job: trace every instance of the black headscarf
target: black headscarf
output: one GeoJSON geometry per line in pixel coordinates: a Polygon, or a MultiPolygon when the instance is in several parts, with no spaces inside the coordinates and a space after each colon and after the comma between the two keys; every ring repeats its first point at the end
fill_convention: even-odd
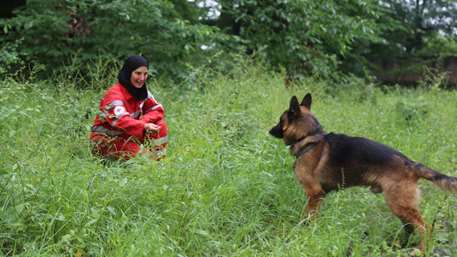
{"type": "Polygon", "coordinates": [[[125,61],[122,68],[118,74],[118,78],[119,82],[123,85],[134,98],[138,100],[143,100],[147,98],[148,90],[147,92],[146,82],[141,88],[137,88],[132,85],[130,81],[131,75],[133,71],[142,66],[148,67],[148,62],[143,56],[133,56],[129,56],[125,61]]]}

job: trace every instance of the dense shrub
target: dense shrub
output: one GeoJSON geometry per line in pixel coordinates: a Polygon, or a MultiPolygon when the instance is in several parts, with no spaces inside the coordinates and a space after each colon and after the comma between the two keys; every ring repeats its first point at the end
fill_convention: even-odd
{"type": "Polygon", "coordinates": [[[19,10],[14,18],[2,21],[3,29],[6,33],[0,40],[2,45],[0,61],[4,73],[7,66],[14,69],[6,70],[14,73],[15,63],[21,61],[30,65],[45,64],[45,74],[48,78],[52,72],[64,70],[66,65],[76,62],[83,71],[86,63],[90,63],[99,58],[108,59],[122,59],[131,54],[142,54],[149,58],[155,70],[160,74],[164,72],[173,76],[184,76],[189,66],[203,64],[213,55],[219,51],[217,43],[223,36],[217,33],[217,28],[195,22],[199,18],[198,8],[189,8],[186,12],[178,8],[192,3],[185,1],[168,1],[164,0],[156,1],[141,0],[131,1],[112,1],[108,0],[94,1],[69,0],[65,1],[53,0],[29,0],[25,7],[19,10]],[[202,49],[202,45],[210,45],[214,47],[202,49]]]}

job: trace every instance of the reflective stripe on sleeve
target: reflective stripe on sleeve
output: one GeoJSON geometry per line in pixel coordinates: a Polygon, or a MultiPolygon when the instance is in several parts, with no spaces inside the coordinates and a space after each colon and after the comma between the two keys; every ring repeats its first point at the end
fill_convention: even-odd
{"type": "Polygon", "coordinates": [[[112,106],[123,106],[124,104],[122,100],[113,100],[111,103],[112,106]]]}
{"type": "Polygon", "coordinates": [[[141,116],[142,112],[140,111],[136,111],[138,112],[131,113],[130,116],[135,119],[137,119],[141,116]]]}
{"type": "Polygon", "coordinates": [[[102,133],[107,135],[110,136],[118,136],[124,133],[121,131],[113,130],[106,128],[102,126],[92,126],[91,129],[92,132],[102,133]]]}
{"type": "Polygon", "coordinates": [[[162,108],[164,107],[160,104],[158,104],[154,106],[145,111],[146,112],[147,112],[160,108],[164,109],[162,108]]]}

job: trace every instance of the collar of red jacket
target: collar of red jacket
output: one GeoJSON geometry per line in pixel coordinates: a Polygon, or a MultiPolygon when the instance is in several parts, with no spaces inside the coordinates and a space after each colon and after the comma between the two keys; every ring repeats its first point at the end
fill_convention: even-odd
{"type": "MultiPolygon", "coordinates": [[[[116,84],[120,89],[122,93],[122,95],[124,95],[126,100],[128,101],[132,101],[130,100],[134,99],[134,101],[142,101],[137,99],[127,90],[127,88],[123,86],[120,82],[117,82],[116,84]]],[[[144,98],[143,100],[145,100],[144,98]]]]}

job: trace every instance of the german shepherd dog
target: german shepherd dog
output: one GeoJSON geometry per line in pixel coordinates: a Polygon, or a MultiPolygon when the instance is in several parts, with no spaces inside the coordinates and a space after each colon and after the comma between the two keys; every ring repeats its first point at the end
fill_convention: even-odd
{"type": "Polygon", "coordinates": [[[444,175],[421,164],[413,161],[398,151],[380,143],[365,138],[333,133],[325,133],[319,122],[311,112],[312,97],[308,92],[300,104],[296,96],[291,97],[289,108],[280,117],[279,123],[268,132],[273,136],[282,139],[286,145],[290,147],[290,151],[296,158],[294,165],[295,175],[303,187],[308,199],[304,213],[311,217],[318,212],[321,201],[325,195],[333,190],[354,186],[366,186],[376,193],[384,193],[385,201],[393,213],[403,222],[405,230],[409,236],[416,228],[420,234],[420,240],[419,249],[424,252],[426,227],[418,209],[419,195],[417,184],[419,179],[423,178],[430,181],[442,189],[457,193],[457,178],[444,175]]]}

